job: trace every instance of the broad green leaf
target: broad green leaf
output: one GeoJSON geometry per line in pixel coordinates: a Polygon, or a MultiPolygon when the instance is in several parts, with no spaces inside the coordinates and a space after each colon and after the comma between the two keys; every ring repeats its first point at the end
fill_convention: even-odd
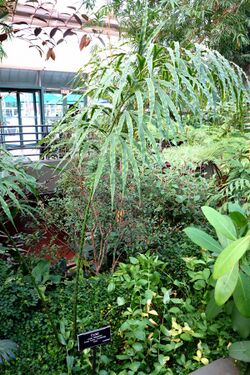
{"type": "Polygon", "coordinates": [[[235,304],[240,313],[245,317],[249,318],[250,316],[250,277],[246,275],[242,272],[240,272],[237,284],[233,295],[235,304]]]}
{"type": "Polygon", "coordinates": [[[213,276],[216,280],[217,279],[229,272],[245,253],[248,249],[250,244],[250,232],[248,235],[233,242],[229,245],[221,252],[216,261],[214,267],[214,271],[213,276]]]}
{"type": "Polygon", "coordinates": [[[245,212],[243,208],[237,203],[233,203],[229,202],[228,205],[228,209],[230,213],[237,212],[241,214],[241,215],[245,217],[245,212]]]}
{"type": "Polygon", "coordinates": [[[242,341],[240,342],[236,342],[231,345],[229,349],[229,356],[237,360],[245,362],[250,362],[250,341],[242,341]]]}
{"type": "Polygon", "coordinates": [[[250,335],[250,319],[243,316],[239,313],[238,309],[234,306],[232,313],[232,326],[235,331],[237,331],[242,338],[245,339],[250,335]]]}
{"type": "Polygon", "coordinates": [[[216,303],[220,306],[222,305],[230,298],[234,291],[238,280],[239,272],[238,267],[238,263],[236,263],[234,267],[227,273],[218,279],[216,283],[215,290],[215,295],[214,295],[216,303]]]}
{"type": "Polygon", "coordinates": [[[230,218],[226,216],[219,213],[219,212],[212,208],[207,206],[203,206],[202,209],[203,213],[209,222],[215,229],[217,231],[226,237],[231,240],[235,240],[237,238],[236,231],[236,230],[233,223],[230,218]]]}
{"type": "Polygon", "coordinates": [[[222,251],[222,248],[220,244],[212,237],[205,232],[199,229],[193,227],[189,227],[184,230],[184,231],[189,238],[196,244],[201,247],[213,252],[213,253],[218,254],[222,251]]]}
{"type": "Polygon", "coordinates": [[[233,240],[231,240],[226,237],[217,231],[216,232],[219,242],[224,250],[224,248],[225,248],[233,242],[233,240]]]}
{"type": "Polygon", "coordinates": [[[236,225],[237,227],[242,228],[247,227],[248,223],[248,221],[246,217],[246,216],[243,215],[239,212],[235,212],[235,211],[230,213],[230,217],[236,225]]]}
{"type": "Polygon", "coordinates": [[[48,279],[50,267],[50,263],[46,260],[40,260],[37,265],[33,268],[32,273],[32,275],[35,279],[36,283],[43,283],[47,281],[48,279]]]}
{"type": "Polygon", "coordinates": [[[217,305],[214,298],[214,292],[206,308],[206,315],[208,320],[212,320],[222,311],[222,307],[217,305]]]}

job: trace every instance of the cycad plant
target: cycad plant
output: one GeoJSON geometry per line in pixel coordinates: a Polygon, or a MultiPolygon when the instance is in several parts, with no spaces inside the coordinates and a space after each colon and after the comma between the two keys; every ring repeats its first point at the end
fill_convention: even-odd
{"type": "Polygon", "coordinates": [[[81,110],[77,110],[72,118],[73,111],[69,111],[65,118],[56,125],[46,140],[52,150],[58,148],[58,134],[60,134],[60,142],[62,147],[67,150],[62,162],[76,160],[82,165],[87,159],[96,160],[96,168],[89,178],[89,202],[85,209],[79,248],[77,252],[78,262],[74,298],[73,337],[76,333],[78,284],[82,260],[89,209],[98,183],[104,172],[108,171],[110,178],[111,201],[113,204],[118,174],[124,194],[129,169],[131,170],[138,189],[140,192],[140,174],[145,166],[149,166],[157,162],[161,165],[159,141],[168,138],[169,132],[173,134],[183,131],[186,121],[186,115],[191,114],[197,117],[197,122],[202,124],[202,114],[208,112],[217,112],[230,104],[231,111],[239,112],[247,96],[247,92],[242,80],[243,72],[236,66],[231,64],[218,53],[199,45],[194,46],[190,49],[183,49],[177,42],[170,47],[161,46],[156,43],[157,37],[162,27],[161,23],[148,37],[147,20],[148,5],[146,0],[142,30],[138,46],[127,52],[121,48],[118,52],[112,51],[111,55],[102,60],[95,55],[88,67],[90,71],[86,88],[86,81],[82,82],[79,74],[78,91],[85,89],[83,96],[87,98],[89,104],[81,110]]]}

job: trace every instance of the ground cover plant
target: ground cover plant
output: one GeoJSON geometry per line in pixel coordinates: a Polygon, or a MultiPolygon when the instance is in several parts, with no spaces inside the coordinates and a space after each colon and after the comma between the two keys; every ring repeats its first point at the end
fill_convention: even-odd
{"type": "MultiPolygon", "coordinates": [[[[89,105],[80,110],[76,105],[55,126],[45,141],[49,153],[64,149],[62,180],[58,188],[58,194],[47,202],[41,199],[38,210],[45,221],[54,223],[67,234],[69,243],[76,254],[75,267],[72,271],[61,264],[51,264],[48,260],[29,257],[19,257],[19,264],[10,257],[1,264],[2,290],[2,319],[8,322],[1,330],[2,338],[11,338],[19,344],[16,362],[8,365],[5,360],[2,368],[5,374],[15,373],[56,374],[90,373],[91,369],[91,352],[77,353],[76,333],[110,323],[113,334],[113,346],[102,348],[98,358],[100,375],[111,374],[129,375],[138,374],[187,374],[210,361],[226,354],[232,338],[239,340],[238,334],[233,332],[228,311],[221,311],[216,322],[210,322],[206,312],[214,284],[212,277],[214,258],[196,247],[181,232],[187,225],[199,223],[204,231],[211,231],[198,209],[220,188],[220,175],[209,180],[205,168],[207,161],[216,166],[215,161],[223,156],[228,182],[235,178],[235,167],[219,148],[223,146],[223,139],[213,143],[217,156],[210,160],[200,158],[201,164],[185,160],[186,165],[177,165],[173,149],[181,154],[190,141],[189,130],[197,134],[203,123],[211,128],[227,113],[230,119],[223,124],[222,133],[229,134],[232,118],[242,129],[242,116],[249,99],[243,71],[229,62],[217,52],[200,45],[180,46],[178,42],[166,45],[157,42],[163,27],[162,23],[153,31],[149,26],[150,2],[144,1],[140,37],[129,53],[121,49],[101,63],[97,54],[90,63],[91,68],[84,96],[88,97],[89,105]],[[15,302],[15,311],[10,306],[10,301],[15,302]],[[34,338],[34,331],[40,332],[34,338]]],[[[238,195],[229,197],[222,191],[221,198],[213,201],[220,205],[237,199],[244,204],[248,202],[239,188],[238,195]]],[[[5,205],[9,202],[10,189],[3,194],[1,208],[11,220],[5,205]]],[[[249,179],[244,163],[241,173],[237,178],[249,179]]],[[[13,201],[19,203],[17,195],[11,192],[13,201]]],[[[86,85],[79,80],[78,90],[86,85]]],[[[249,157],[246,149],[242,162],[249,157]]],[[[244,231],[238,235],[249,238],[244,231]]],[[[245,137],[240,133],[239,137],[244,143],[245,137]]]]}
{"type": "MultiPolygon", "coordinates": [[[[196,280],[192,280],[194,274],[202,267],[206,268],[204,275],[209,278],[209,260],[196,260],[192,257],[188,261],[188,270],[190,274],[185,282],[177,279],[173,280],[167,270],[167,265],[156,256],[148,254],[130,258],[128,264],[120,264],[114,276],[104,275],[89,279],[85,278],[81,279],[79,321],[80,329],[87,330],[110,323],[113,337],[111,346],[101,348],[98,354],[99,374],[142,374],[153,373],[186,374],[220,355],[226,354],[226,348],[233,333],[229,322],[225,326],[225,315],[221,315],[217,322],[212,325],[208,323],[204,310],[209,289],[207,282],[199,286],[196,280]],[[188,297],[192,292],[193,298],[188,297]]],[[[68,334],[72,317],[71,304],[71,294],[74,289],[73,282],[64,278],[57,288],[48,290],[47,297],[50,301],[50,312],[54,315],[60,331],[60,339],[64,343],[62,347],[55,345],[55,340],[50,328],[50,323],[42,311],[37,295],[29,282],[27,274],[23,275],[21,271],[16,272],[1,262],[2,281],[1,286],[1,318],[7,320],[7,326],[1,328],[1,334],[10,334],[19,344],[16,361],[1,369],[3,374],[21,373],[39,374],[44,375],[49,373],[58,374],[65,373],[66,367],[63,347],[69,345],[68,334]]],[[[74,359],[74,373],[89,373],[91,369],[91,352],[85,351],[80,357],[74,359]]]]}

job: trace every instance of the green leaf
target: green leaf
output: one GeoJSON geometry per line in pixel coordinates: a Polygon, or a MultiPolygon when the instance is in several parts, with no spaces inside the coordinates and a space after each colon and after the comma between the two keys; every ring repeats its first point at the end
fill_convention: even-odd
{"type": "Polygon", "coordinates": [[[137,329],[134,333],[136,339],[140,340],[145,341],[146,337],[146,335],[144,331],[137,329]]]}
{"type": "Polygon", "coordinates": [[[237,360],[245,362],[250,362],[250,341],[242,341],[240,342],[236,342],[231,345],[229,349],[229,356],[237,360]]]}
{"type": "Polygon", "coordinates": [[[15,228],[15,226],[14,221],[11,213],[9,208],[7,204],[1,196],[0,197],[0,207],[1,207],[8,218],[15,228]]]}
{"type": "Polygon", "coordinates": [[[232,313],[232,326],[235,331],[237,331],[240,336],[244,339],[246,339],[250,334],[250,319],[245,317],[241,315],[237,308],[234,306],[232,313]]]}
{"type": "Polygon", "coordinates": [[[223,249],[233,242],[233,240],[231,240],[226,237],[220,233],[216,231],[216,232],[219,242],[221,245],[223,249]]]}
{"type": "Polygon", "coordinates": [[[201,247],[213,252],[213,253],[218,254],[222,251],[222,248],[218,241],[217,241],[212,237],[205,232],[199,229],[193,227],[189,227],[184,230],[184,231],[189,238],[196,244],[201,247]]]}
{"type": "Polygon", "coordinates": [[[97,187],[103,172],[104,167],[106,162],[106,156],[108,148],[110,142],[110,138],[108,137],[105,142],[101,150],[101,155],[100,153],[99,158],[96,172],[95,173],[95,177],[93,189],[93,195],[97,187]]]}
{"type": "Polygon", "coordinates": [[[33,268],[32,273],[32,275],[35,279],[36,283],[44,283],[48,280],[49,276],[50,263],[49,262],[45,260],[42,260],[38,262],[38,264],[33,268]]]}
{"type": "Polygon", "coordinates": [[[141,92],[137,90],[135,93],[136,98],[137,102],[137,106],[138,122],[138,132],[141,144],[142,156],[144,160],[146,148],[144,132],[143,127],[143,117],[144,113],[143,102],[142,94],[141,92]]]}
{"type": "Polygon", "coordinates": [[[208,320],[212,320],[222,311],[222,307],[217,305],[214,298],[214,292],[206,308],[206,315],[208,320]]]}
{"type": "Polygon", "coordinates": [[[218,279],[216,283],[215,290],[215,299],[216,303],[220,306],[222,305],[230,298],[234,291],[238,280],[239,271],[238,266],[238,262],[230,271],[218,279]]]}
{"type": "Polygon", "coordinates": [[[146,80],[148,88],[149,105],[150,115],[150,122],[153,115],[155,104],[155,89],[153,80],[149,78],[146,79],[146,80]]]}
{"type": "Polygon", "coordinates": [[[66,358],[67,366],[68,370],[72,370],[73,368],[73,366],[75,358],[76,357],[67,355],[66,358]]]}
{"type": "Polygon", "coordinates": [[[65,346],[67,345],[67,344],[63,335],[59,333],[58,334],[58,339],[61,344],[65,346]]]}
{"type": "Polygon", "coordinates": [[[236,306],[240,313],[244,316],[249,318],[250,316],[250,277],[246,275],[242,272],[240,272],[237,285],[233,295],[236,306]]]}
{"type": "Polygon", "coordinates": [[[160,326],[160,330],[165,336],[169,336],[169,332],[165,326],[161,324],[160,326]]]}
{"type": "Polygon", "coordinates": [[[212,208],[207,206],[203,206],[202,209],[203,213],[209,222],[215,229],[217,231],[223,235],[227,238],[231,240],[236,240],[236,230],[234,225],[230,218],[226,216],[219,213],[219,212],[212,208]]]}
{"type": "Polygon", "coordinates": [[[148,300],[152,300],[153,296],[154,296],[154,292],[151,290],[147,289],[145,293],[145,297],[146,301],[148,300]]]}
{"type": "Polygon", "coordinates": [[[125,142],[121,142],[122,146],[122,163],[121,161],[122,167],[122,194],[124,197],[125,192],[127,179],[128,173],[128,155],[127,146],[125,142]]]}
{"type": "Polygon", "coordinates": [[[137,258],[133,257],[129,257],[130,263],[135,265],[136,264],[140,263],[139,262],[137,258]]]}
{"type": "Polygon", "coordinates": [[[117,301],[118,306],[122,306],[126,303],[124,298],[123,297],[119,297],[118,296],[117,301]]]}
{"type": "Polygon", "coordinates": [[[243,208],[238,204],[237,203],[233,203],[229,202],[228,205],[228,209],[230,213],[237,212],[241,214],[241,215],[245,217],[245,212],[243,208]]]}
{"type": "Polygon", "coordinates": [[[132,346],[135,351],[138,352],[142,351],[143,349],[143,345],[140,343],[134,343],[132,346]]]}
{"type": "Polygon", "coordinates": [[[108,289],[107,289],[109,293],[113,292],[115,289],[115,285],[112,281],[108,286],[108,289]]]}
{"type": "Polygon", "coordinates": [[[137,372],[137,371],[140,367],[140,362],[132,362],[129,366],[129,367],[133,372],[137,372]]]}
{"type": "Polygon", "coordinates": [[[111,140],[110,153],[110,179],[111,197],[111,203],[112,209],[114,204],[114,200],[116,181],[115,171],[116,163],[116,149],[117,139],[115,135],[114,135],[111,140]]]}
{"type": "Polygon", "coordinates": [[[233,242],[229,245],[221,252],[216,261],[214,267],[214,271],[213,275],[215,279],[217,279],[229,272],[245,253],[248,250],[250,242],[250,234],[248,234],[248,235],[233,242]]]}
{"type": "Polygon", "coordinates": [[[230,213],[230,215],[231,218],[239,228],[246,227],[248,225],[248,221],[246,217],[239,212],[234,212],[230,213]]]}

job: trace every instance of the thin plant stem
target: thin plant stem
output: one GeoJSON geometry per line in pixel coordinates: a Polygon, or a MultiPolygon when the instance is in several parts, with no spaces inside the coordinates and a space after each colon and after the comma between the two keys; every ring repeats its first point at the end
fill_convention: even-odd
{"type": "Polygon", "coordinates": [[[81,228],[81,232],[79,250],[77,256],[77,267],[76,274],[74,291],[73,298],[73,326],[72,335],[73,339],[76,339],[77,333],[77,315],[78,301],[79,283],[80,275],[80,271],[82,267],[82,259],[84,248],[86,237],[87,224],[88,222],[90,212],[90,208],[93,197],[94,189],[94,181],[91,186],[89,197],[87,203],[85,210],[81,228]]]}

